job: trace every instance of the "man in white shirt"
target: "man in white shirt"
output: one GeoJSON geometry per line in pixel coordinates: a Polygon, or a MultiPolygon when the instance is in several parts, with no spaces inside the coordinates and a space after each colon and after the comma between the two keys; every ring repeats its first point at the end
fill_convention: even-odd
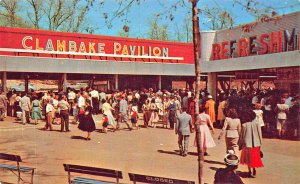
{"type": "Polygon", "coordinates": [[[54,110],[54,106],[51,104],[49,99],[46,99],[45,104],[46,102],[46,124],[44,130],[47,130],[49,128],[51,132],[53,130],[52,127],[53,114],[54,110]]]}
{"type": "Polygon", "coordinates": [[[98,114],[99,112],[99,92],[97,90],[93,89],[90,93],[92,100],[93,112],[94,110],[93,114],[98,114]]]}
{"type": "Polygon", "coordinates": [[[70,112],[72,115],[72,107],[75,102],[76,96],[76,95],[73,89],[70,89],[68,95],[68,101],[71,108],[70,107],[70,112]]]}
{"type": "Polygon", "coordinates": [[[24,126],[27,123],[25,122],[30,123],[30,119],[29,115],[30,109],[30,103],[31,105],[30,99],[27,95],[27,93],[23,93],[22,95],[24,96],[20,99],[19,103],[22,110],[22,122],[24,126]]]}
{"type": "Polygon", "coordinates": [[[83,97],[83,93],[79,91],[78,94],[78,107],[84,109],[85,109],[85,98],[83,97]]]}

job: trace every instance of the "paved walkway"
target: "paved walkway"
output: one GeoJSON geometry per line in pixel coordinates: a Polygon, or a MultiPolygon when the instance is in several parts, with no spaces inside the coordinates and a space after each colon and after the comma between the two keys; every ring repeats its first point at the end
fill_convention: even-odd
{"type": "MultiPolygon", "coordinates": [[[[103,134],[98,130],[92,133],[92,141],[87,141],[82,138],[86,136],[85,132],[81,132],[76,125],[71,125],[71,132],[47,131],[40,130],[44,125],[44,121],[37,125],[22,125],[11,118],[7,118],[4,122],[0,122],[0,152],[21,155],[23,161],[22,165],[31,166],[37,168],[34,178],[35,183],[48,184],[59,183],[67,183],[67,174],[63,168],[63,163],[68,163],[122,170],[124,178],[121,182],[129,183],[128,172],[181,179],[192,180],[197,181],[197,159],[196,148],[192,146],[195,134],[190,137],[190,154],[186,157],[180,157],[176,151],[177,149],[177,137],[173,131],[160,128],[152,128],[129,131],[125,129],[120,131],[103,134]]],[[[245,178],[244,173],[248,169],[244,166],[239,166],[238,171],[242,177],[242,180],[246,183],[264,184],[265,183],[280,184],[284,183],[291,184],[296,184],[300,183],[300,142],[274,139],[265,139],[263,147],[265,168],[258,169],[258,176],[255,178],[245,178]]],[[[225,154],[225,140],[217,141],[219,129],[214,136],[217,144],[215,148],[208,150],[210,156],[205,157],[204,174],[204,181],[209,184],[213,183],[213,177],[217,168],[225,167],[223,163],[223,158],[225,154]]],[[[10,172],[0,170],[0,180],[12,183],[17,183],[16,177],[10,172]]],[[[60,125],[54,125],[55,130],[60,130],[60,125]]],[[[97,129],[102,128],[97,122],[97,129]]],[[[98,123],[100,119],[99,116],[96,118],[98,123]]]]}

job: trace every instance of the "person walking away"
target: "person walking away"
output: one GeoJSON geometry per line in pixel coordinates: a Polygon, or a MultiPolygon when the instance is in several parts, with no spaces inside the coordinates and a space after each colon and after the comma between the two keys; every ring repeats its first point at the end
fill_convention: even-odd
{"type": "Polygon", "coordinates": [[[86,100],[85,105],[86,106],[84,114],[80,115],[79,119],[79,123],[78,128],[83,131],[87,132],[87,135],[86,140],[91,140],[91,132],[93,132],[96,128],[95,123],[92,116],[93,110],[93,109],[90,104],[91,104],[90,100],[86,100]]]}
{"type": "Polygon", "coordinates": [[[174,96],[171,96],[170,100],[171,99],[169,106],[168,105],[169,114],[170,130],[173,130],[174,128],[176,113],[176,105],[174,100],[174,96]]]}
{"type": "Polygon", "coordinates": [[[63,132],[65,127],[65,131],[68,132],[70,131],[69,126],[69,118],[70,106],[65,95],[62,95],[62,99],[58,102],[58,107],[60,110],[61,126],[61,130],[59,131],[63,132]]]}
{"type": "Polygon", "coordinates": [[[178,134],[178,143],[180,151],[180,155],[184,156],[183,157],[187,156],[189,144],[189,138],[193,127],[192,123],[192,119],[191,115],[187,114],[186,111],[188,109],[184,108],[181,110],[183,111],[182,113],[178,115],[177,120],[178,120],[176,124],[175,133],[178,134]]]}
{"type": "Polygon", "coordinates": [[[184,97],[182,99],[182,108],[184,108],[188,109],[189,105],[188,107],[188,95],[185,91],[184,93],[184,97]]]}
{"type": "Polygon", "coordinates": [[[39,100],[38,99],[38,98],[35,94],[33,97],[32,106],[31,104],[32,108],[31,117],[34,121],[35,125],[39,124],[38,123],[38,120],[42,119],[41,105],[39,100]]]}
{"type": "Polygon", "coordinates": [[[0,92],[0,121],[4,121],[5,115],[7,108],[8,99],[7,98],[4,92],[0,92]]]}
{"type": "Polygon", "coordinates": [[[207,113],[210,117],[210,119],[213,125],[214,125],[215,121],[216,123],[215,112],[215,102],[212,98],[212,95],[208,95],[207,97],[208,99],[205,104],[206,111],[206,115],[207,113]]]}
{"type": "Polygon", "coordinates": [[[30,123],[30,114],[29,116],[30,111],[30,107],[31,103],[30,102],[30,98],[26,95],[28,94],[24,92],[22,96],[23,96],[20,100],[20,106],[22,110],[22,122],[24,126],[26,123],[30,123]]]}
{"type": "Polygon", "coordinates": [[[128,105],[127,101],[126,101],[124,96],[121,96],[121,99],[119,103],[120,110],[119,111],[120,115],[119,113],[119,118],[118,122],[117,129],[120,129],[120,123],[125,123],[130,131],[132,130],[132,129],[129,124],[128,121],[128,105]]]}
{"type": "Polygon", "coordinates": [[[97,114],[95,115],[99,114],[99,92],[97,90],[93,89],[90,93],[92,99],[92,103],[94,114],[97,114]]]}
{"type": "Polygon", "coordinates": [[[286,124],[287,114],[289,107],[286,103],[285,105],[285,99],[283,98],[282,97],[280,103],[277,104],[275,110],[275,111],[277,114],[277,124],[278,138],[283,138],[281,137],[285,136],[285,134],[287,126],[286,124]]]}
{"type": "Polygon", "coordinates": [[[235,154],[238,154],[238,141],[241,130],[241,123],[235,108],[230,108],[228,111],[228,117],[225,118],[224,125],[220,134],[218,138],[219,141],[224,133],[225,132],[226,151],[227,154],[229,150],[233,150],[235,154]]]}
{"type": "Polygon", "coordinates": [[[262,142],[262,138],[261,127],[259,123],[256,118],[256,114],[250,109],[246,109],[241,113],[240,118],[242,125],[242,127],[240,137],[238,142],[239,148],[241,150],[241,155],[240,160],[241,164],[247,165],[248,167],[248,173],[249,177],[255,177],[257,173],[256,172],[256,168],[264,167],[260,154],[262,142]]]}
{"type": "Polygon", "coordinates": [[[51,132],[53,130],[52,121],[54,114],[53,116],[54,110],[54,106],[51,104],[49,99],[47,99],[44,101],[46,104],[46,109],[45,107],[46,111],[45,110],[46,114],[46,124],[43,130],[48,130],[48,127],[51,132]]]}
{"type": "MultiPolygon", "coordinates": [[[[214,128],[210,119],[210,116],[204,112],[206,108],[202,106],[199,110],[200,113],[196,119],[196,120],[195,124],[199,123],[200,127],[201,142],[200,145],[202,148],[204,152],[204,156],[208,156],[207,149],[215,147],[216,145],[211,134],[208,126],[210,126],[212,130],[212,134],[214,134],[214,128]]],[[[196,137],[195,136],[194,145],[196,148],[197,146],[196,137]]]]}

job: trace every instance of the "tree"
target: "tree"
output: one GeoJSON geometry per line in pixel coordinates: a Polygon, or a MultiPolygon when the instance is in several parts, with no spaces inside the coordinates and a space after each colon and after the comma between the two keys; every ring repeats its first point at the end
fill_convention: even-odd
{"type": "MultiPolygon", "coordinates": [[[[195,90],[195,117],[197,117],[198,119],[199,113],[199,109],[200,89],[200,78],[201,80],[200,74],[200,72],[201,74],[199,61],[201,57],[201,39],[199,23],[198,12],[197,6],[198,0],[189,0],[192,4],[192,12],[193,12],[192,16],[193,28],[193,36],[194,54],[195,74],[195,79],[196,83],[195,90]]],[[[204,159],[203,156],[203,152],[201,144],[201,137],[200,126],[199,122],[196,121],[196,125],[195,123],[196,129],[196,141],[197,145],[198,165],[198,178],[199,184],[202,184],[204,159]]]]}
{"type": "Polygon", "coordinates": [[[206,6],[200,10],[200,13],[207,19],[207,23],[210,25],[208,27],[213,30],[219,30],[223,29],[230,28],[233,26],[234,22],[232,17],[230,13],[229,14],[226,10],[219,8],[221,7],[208,7],[206,6]]]}
{"type": "Polygon", "coordinates": [[[17,17],[17,13],[19,10],[19,5],[18,0],[4,0],[0,1],[0,7],[4,10],[0,12],[0,14],[5,20],[4,19],[5,24],[6,24],[11,27],[16,27],[18,21],[17,17]]]}
{"type": "Polygon", "coordinates": [[[94,0],[81,0],[83,1],[77,0],[52,0],[47,3],[43,9],[48,21],[48,29],[51,30],[59,30],[71,32],[79,32],[83,24],[87,14],[91,6],[93,6],[94,0]]]}
{"type": "Polygon", "coordinates": [[[169,40],[169,33],[168,26],[166,24],[162,24],[160,23],[161,17],[160,19],[160,14],[155,14],[152,19],[148,19],[148,24],[147,22],[148,30],[147,36],[149,39],[158,40],[169,40]]]}
{"type": "Polygon", "coordinates": [[[27,11],[27,16],[29,20],[33,25],[35,29],[40,29],[40,27],[39,23],[44,13],[42,10],[43,9],[44,1],[42,0],[26,0],[32,9],[33,10],[33,14],[31,11],[27,11]]]}

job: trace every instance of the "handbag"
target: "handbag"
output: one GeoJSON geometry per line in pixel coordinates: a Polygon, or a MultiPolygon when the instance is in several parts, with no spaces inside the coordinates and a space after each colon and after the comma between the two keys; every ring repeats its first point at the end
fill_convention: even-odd
{"type": "Polygon", "coordinates": [[[79,115],[84,115],[85,113],[85,112],[81,107],[79,110],[79,115]]]}
{"type": "Polygon", "coordinates": [[[260,149],[260,157],[263,158],[263,153],[260,149]]]}

